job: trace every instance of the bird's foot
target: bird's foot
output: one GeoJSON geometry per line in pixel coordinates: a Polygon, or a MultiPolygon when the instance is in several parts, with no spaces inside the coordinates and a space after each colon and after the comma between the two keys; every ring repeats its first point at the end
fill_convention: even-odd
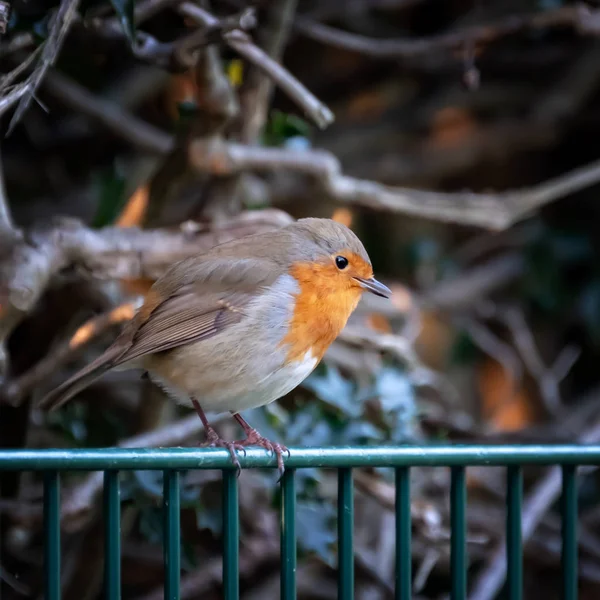
{"type": "Polygon", "coordinates": [[[198,444],[201,447],[218,447],[227,449],[230,454],[232,462],[237,471],[238,478],[242,469],[235,451],[242,451],[245,456],[246,452],[243,444],[240,442],[230,442],[221,438],[215,430],[211,427],[206,429],[206,440],[198,444]]]}
{"type": "Polygon", "coordinates": [[[252,428],[247,431],[247,438],[239,442],[244,446],[256,446],[264,448],[268,451],[273,453],[277,458],[278,469],[281,477],[283,474],[285,469],[283,459],[283,453],[287,453],[289,458],[290,453],[287,447],[276,442],[273,442],[264,437],[255,429],[252,428]]]}

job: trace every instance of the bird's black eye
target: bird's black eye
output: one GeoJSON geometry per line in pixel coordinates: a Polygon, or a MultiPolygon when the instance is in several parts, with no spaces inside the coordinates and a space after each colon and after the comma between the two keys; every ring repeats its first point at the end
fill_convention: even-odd
{"type": "Polygon", "coordinates": [[[338,256],[335,258],[336,266],[341,270],[345,269],[348,265],[348,261],[345,257],[341,256],[338,256]]]}

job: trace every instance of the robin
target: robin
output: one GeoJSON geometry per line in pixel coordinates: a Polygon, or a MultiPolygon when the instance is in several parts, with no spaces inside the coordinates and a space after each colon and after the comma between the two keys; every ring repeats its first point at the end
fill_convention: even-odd
{"type": "Polygon", "coordinates": [[[241,417],[238,412],[267,404],[285,395],[301,383],[315,368],[328,348],[344,327],[364,291],[388,298],[391,290],[374,278],[370,259],[361,241],[345,226],[329,219],[305,218],[278,230],[239,238],[222,244],[201,255],[191,257],[173,265],[153,285],[139,310],[110,347],[99,357],[46,396],[39,405],[44,408],[56,409],[110,369],[140,368],[176,402],[193,406],[205,427],[206,442],[200,445],[227,448],[238,471],[240,467],[235,452],[251,445],[260,446],[276,454],[279,471],[283,472],[283,454],[287,448],[262,436],[241,417]],[[204,410],[220,412],[230,411],[247,435],[244,440],[232,442],[222,439],[208,422],[204,410]]]}

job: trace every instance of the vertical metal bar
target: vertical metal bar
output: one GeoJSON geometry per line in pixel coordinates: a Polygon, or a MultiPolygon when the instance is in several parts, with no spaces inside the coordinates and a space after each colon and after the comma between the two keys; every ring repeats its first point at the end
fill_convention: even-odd
{"type": "Polygon", "coordinates": [[[461,466],[451,467],[451,574],[452,581],[451,590],[451,600],[466,600],[467,581],[466,576],[467,565],[466,542],[466,485],[465,468],[461,466]]]}
{"type": "Polygon", "coordinates": [[[60,529],[60,481],[58,472],[54,471],[44,473],[44,530],[45,538],[44,543],[45,585],[45,600],[61,600],[61,585],[60,562],[61,552],[60,529]]]}
{"type": "Polygon", "coordinates": [[[281,493],[281,554],[282,558],[281,573],[281,600],[296,600],[297,595],[296,590],[296,506],[295,473],[295,469],[286,469],[283,475],[281,493]]]}
{"type": "Polygon", "coordinates": [[[522,511],[523,483],[522,470],[520,466],[509,466],[507,472],[507,510],[506,531],[507,543],[506,547],[507,553],[507,588],[509,600],[522,600],[523,586],[523,566],[521,521],[522,511]]]}
{"type": "Polygon", "coordinates": [[[563,477],[562,482],[562,562],[562,600],[576,600],[578,595],[578,552],[577,529],[577,501],[576,468],[572,466],[564,466],[562,472],[563,477]]]}
{"type": "Polygon", "coordinates": [[[410,471],[408,467],[400,467],[395,469],[395,511],[396,525],[395,570],[395,600],[410,600],[412,595],[411,571],[412,567],[411,552],[411,515],[410,492],[410,471]]]}
{"type": "Polygon", "coordinates": [[[353,539],[354,513],[354,502],[352,472],[350,468],[340,468],[338,472],[338,592],[338,600],[354,600],[354,562],[353,539]]]}
{"type": "Polygon", "coordinates": [[[239,600],[239,516],[238,493],[238,481],[236,472],[231,470],[223,470],[223,477],[223,582],[224,600],[239,600]]]}
{"type": "Polygon", "coordinates": [[[163,544],[165,576],[164,589],[164,600],[179,600],[180,594],[180,553],[181,549],[180,530],[180,472],[166,469],[163,473],[163,506],[164,528],[164,540],[163,544]]]}
{"type": "Polygon", "coordinates": [[[121,530],[120,507],[120,494],[119,475],[118,471],[104,471],[104,516],[105,536],[104,559],[104,583],[106,600],[120,600],[121,596],[121,530]]]}

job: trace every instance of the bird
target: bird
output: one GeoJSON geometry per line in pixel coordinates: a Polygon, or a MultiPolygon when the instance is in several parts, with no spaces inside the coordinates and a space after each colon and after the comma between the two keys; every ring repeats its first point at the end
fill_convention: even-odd
{"type": "Polygon", "coordinates": [[[361,241],[348,227],[330,218],[299,218],[283,228],[242,237],[222,243],[201,254],[189,257],[172,265],[153,284],[140,307],[115,340],[101,355],[45,396],[38,405],[41,409],[56,410],[109,370],[138,369],[177,403],[195,409],[203,424],[206,440],[198,445],[228,449],[239,476],[240,464],[235,452],[250,446],[259,446],[276,455],[280,475],[284,472],[283,453],[289,454],[287,447],[264,437],[241,417],[240,412],[268,404],[289,393],[310,375],[344,327],[365,291],[386,298],[391,297],[391,290],[375,278],[370,258],[361,241]],[[208,421],[205,411],[230,412],[245,432],[245,439],[233,442],[222,439],[208,421]]]}

